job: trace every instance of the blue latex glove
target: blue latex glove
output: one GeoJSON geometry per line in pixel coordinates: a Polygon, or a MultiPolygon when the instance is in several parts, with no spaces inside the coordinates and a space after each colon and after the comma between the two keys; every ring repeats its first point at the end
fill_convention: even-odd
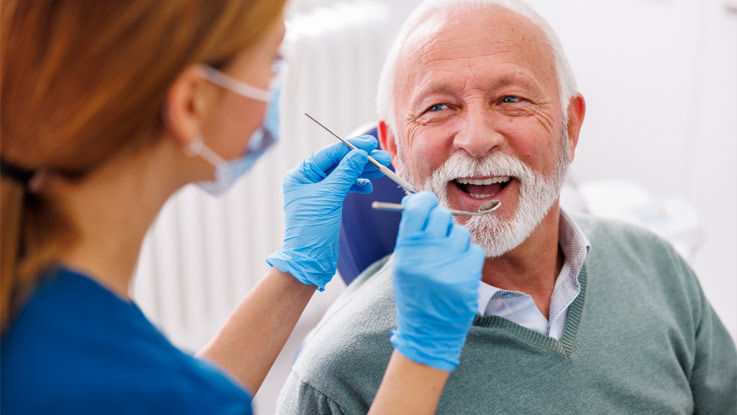
{"type": "Polygon", "coordinates": [[[373,136],[360,136],[349,140],[353,144],[361,150],[352,150],[343,143],[338,142],[316,152],[285,175],[283,182],[285,221],[285,237],[282,249],[269,256],[266,261],[270,265],[290,274],[304,284],[316,285],[321,292],[335,274],[337,266],[339,236],[343,202],[349,192],[370,193],[373,189],[369,179],[379,177],[383,175],[375,166],[367,162],[367,153],[383,164],[390,165],[390,156],[386,151],[376,150],[378,143],[373,136]]]}
{"type": "Polygon", "coordinates": [[[395,250],[393,284],[397,314],[398,329],[392,332],[391,343],[406,358],[441,370],[452,371],[458,363],[461,351],[477,310],[478,294],[484,258],[483,250],[477,245],[470,243],[470,233],[465,227],[454,223],[452,215],[446,208],[439,206],[436,196],[430,192],[425,191],[414,195],[407,195],[402,202],[404,207],[395,250]]]}

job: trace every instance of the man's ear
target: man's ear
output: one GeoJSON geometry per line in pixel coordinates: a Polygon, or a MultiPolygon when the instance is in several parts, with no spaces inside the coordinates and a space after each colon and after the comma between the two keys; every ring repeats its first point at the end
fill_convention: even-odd
{"type": "Polygon", "coordinates": [[[397,150],[396,139],[392,131],[392,130],[384,120],[379,120],[377,126],[379,144],[382,149],[390,154],[394,168],[396,169],[397,163],[396,164],[397,150]]]}
{"type": "Polygon", "coordinates": [[[569,162],[573,161],[575,154],[575,150],[577,146],[583,121],[585,116],[586,108],[585,100],[581,94],[577,92],[571,99],[567,110],[568,112],[568,117],[567,130],[569,138],[569,162]]]}
{"type": "Polygon", "coordinates": [[[200,134],[203,120],[206,111],[208,96],[205,86],[207,82],[204,77],[202,68],[197,64],[189,66],[182,71],[169,88],[164,104],[163,113],[165,126],[173,139],[182,145],[186,146],[200,134]]]}

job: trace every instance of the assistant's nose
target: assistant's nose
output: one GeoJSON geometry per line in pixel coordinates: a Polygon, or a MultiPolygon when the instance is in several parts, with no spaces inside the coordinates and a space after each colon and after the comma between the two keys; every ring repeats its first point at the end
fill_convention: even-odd
{"type": "Polygon", "coordinates": [[[472,157],[477,158],[482,158],[500,149],[504,142],[505,138],[495,127],[490,113],[487,108],[480,107],[478,108],[469,107],[464,115],[462,124],[454,139],[454,146],[458,149],[465,151],[472,157]]]}

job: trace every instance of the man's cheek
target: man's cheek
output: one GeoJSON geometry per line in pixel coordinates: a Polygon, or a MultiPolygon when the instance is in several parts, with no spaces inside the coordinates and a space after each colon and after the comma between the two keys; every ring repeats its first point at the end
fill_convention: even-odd
{"type": "Polygon", "coordinates": [[[424,178],[430,177],[437,169],[441,168],[445,160],[447,160],[447,157],[442,157],[442,154],[427,152],[425,157],[421,157],[417,169],[419,174],[424,178]]]}

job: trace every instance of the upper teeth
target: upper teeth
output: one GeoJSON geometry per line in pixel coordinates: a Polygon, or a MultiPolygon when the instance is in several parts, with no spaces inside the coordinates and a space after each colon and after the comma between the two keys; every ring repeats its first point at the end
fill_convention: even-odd
{"type": "Polygon", "coordinates": [[[506,182],[510,180],[509,176],[503,176],[501,177],[495,177],[484,179],[478,179],[460,178],[456,179],[457,182],[462,184],[483,185],[489,185],[497,183],[501,183],[506,182]]]}

